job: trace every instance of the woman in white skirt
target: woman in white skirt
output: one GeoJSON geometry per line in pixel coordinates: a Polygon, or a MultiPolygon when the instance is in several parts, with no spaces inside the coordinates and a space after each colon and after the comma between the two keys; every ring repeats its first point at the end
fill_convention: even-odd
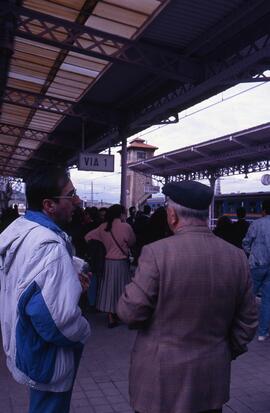
{"type": "Polygon", "coordinates": [[[106,251],[104,276],[101,279],[96,307],[101,311],[108,313],[108,327],[111,328],[118,325],[116,313],[116,309],[117,303],[124,289],[125,285],[129,283],[131,278],[128,258],[129,254],[129,250],[135,243],[135,235],[130,225],[125,223],[126,215],[126,211],[124,207],[116,203],[108,209],[107,213],[106,222],[100,225],[97,229],[93,230],[86,234],[85,241],[94,240],[100,241],[104,244],[106,251]]]}

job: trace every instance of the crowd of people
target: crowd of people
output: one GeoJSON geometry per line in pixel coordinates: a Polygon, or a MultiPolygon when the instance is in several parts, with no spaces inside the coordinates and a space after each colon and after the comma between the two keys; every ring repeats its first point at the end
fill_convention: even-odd
{"type": "Polygon", "coordinates": [[[118,204],[100,209],[93,207],[84,209],[68,174],[63,168],[52,168],[36,171],[26,184],[28,209],[25,215],[14,220],[0,235],[0,310],[3,346],[7,359],[7,365],[16,381],[30,386],[30,402],[29,413],[68,413],[73,386],[84,345],[90,334],[89,311],[107,312],[109,328],[117,327],[121,321],[138,331],[131,357],[130,376],[130,402],[136,413],[221,413],[223,404],[229,399],[230,367],[232,361],[247,350],[247,345],[258,331],[258,341],[265,341],[268,337],[270,321],[270,257],[269,250],[270,202],[263,202],[263,217],[249,225],[246,221],[243,207],[237,211],[238,221],[233,223],[226,217],[220,217],[213,232],[208,228],[208,213],[213,195],[212,188],[194,181],[171,182],[162,187],[166,199],[165,205],[152,212],[148,205],[141,212],[131,207],[127,218],[126,209],[118,204]],[[259,292],[261,296],[259,324],[255,296],[259,292]],[[88,263],[89,269],[78,269],[77,262],[88,263]]]}
{"type": "Polygon", "coordinates": [[[146,204],[141,212],[134,207],[130,207],[128,217],[125,209],[121,205],[115,204],[108,208],[88,207],[84,209],[79,205],[74,212],[71,221],[64,226],[66,232],[71,238],[74,249],[74,254],[88,262],[92,271],[91,284],[88,291],[82,298],[80,302],[84,315],[96,310],[108,313],[108,328],[118,327],[119,321],[116,312],[116,306],[125,286],[130,280],[138,261],[143,246],[173,234],[167,223],[166,211],[164,207],[159,208],[151,214],[151,208],[146,204]]]}
{"type": "Polygon", "coordinates": [[[0,218],[0,233],[6,229],[11,223],[12,222],[19,217],[18,207],[16,204],[13,206],[11,206],[3,209],[0,218]]]}
{"type": "Polygon", "coordinates": [[[245,219],[246,215],[246,211],[244,207],[238,207],[236,211],[237,221],[233,222],[230,217],[226,215],[222,215],[222,216],[218,218],[216,226],[214,230],[214,234],[240,248],[242,248],[242,242],[248,230],[249,226],[249,222],[245,219]]]}

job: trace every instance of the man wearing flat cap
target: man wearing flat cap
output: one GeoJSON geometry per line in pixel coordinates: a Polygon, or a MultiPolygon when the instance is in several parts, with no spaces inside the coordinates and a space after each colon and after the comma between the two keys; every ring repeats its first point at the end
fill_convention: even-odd
{"type": "Polygon", "coordinates": [[[209,187],[194,181],[170,182],[164,186],[163,191],[167,198],[166,205],[168,223],[174,235],[148,245],[143,248],[136,273],[132,281],[126,288],[118,303],[118,315],[125,323],[137,328],[138,332],[131,358],[130,379],[130,394],[131,404],[135,411],[141,413],[221,413],[223,404],[229,399],[230,373],[231,361],[247,350],[247,344],[255,335],[257,324],[257,312],[251,284],[248,262],[243,251],[215,236],[208,228],[208,210],[214,193],[209,187]]]}

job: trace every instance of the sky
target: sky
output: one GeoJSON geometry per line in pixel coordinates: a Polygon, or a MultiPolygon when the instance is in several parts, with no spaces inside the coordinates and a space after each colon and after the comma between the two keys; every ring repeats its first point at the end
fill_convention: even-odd
{"type": "MultiPolygon", "coordinates": [[[[186,110],[179,113],[179,123],[166,126],[154,126],[129,138],[128,142],[137,137],[145,139],[148,144],[153,145],[159,148],[154,154],[157,155],[219,137],[258,125],[270,122],[270,82],[263,83],[253,83],[241,84],[229,89],[186,110]]],[[[113,148],[111,153],[115,155],[115,171],[111,173],[79,171],[75,169],[71,169],[71,177],[81,198],[85,200],[91,198],[91,181],[93,188],[93,198],[100,201],[114,203],[118,203],[120,198],[120,155],[117,153],[121,148],[113,148]]],[[[261,177],[264,173],[250,173],[247,180],[243,175],[221,178],[221,193],[244,192],[270,191],[270,186],[261,185],[261,177]]],[[[209,184],[207,180],[202,182],[209,184]]]]}

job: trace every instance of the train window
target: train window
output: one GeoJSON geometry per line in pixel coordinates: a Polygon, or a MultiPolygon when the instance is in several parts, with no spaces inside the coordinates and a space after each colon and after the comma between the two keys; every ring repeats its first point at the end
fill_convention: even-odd
{"type": "Polygon", "coordinates": [[[228,202],[228,211],[226,212],[230,213],[234,213],[235,211],[235,203],[233,202],[228,202]]]}
{"type": "Polygon", "coordinates": [[[251,213],[255,213],[256,211],[256,202],[254,201],[250,201],[249,204],[249,212],[251,213]]]}
{"type": "Polygon", "coordinates": [[[215,202],[215,217],[218,217],[223,215],[224,206],[223,205],[223,201],[221,201],[219,200],[215,202]]]}

